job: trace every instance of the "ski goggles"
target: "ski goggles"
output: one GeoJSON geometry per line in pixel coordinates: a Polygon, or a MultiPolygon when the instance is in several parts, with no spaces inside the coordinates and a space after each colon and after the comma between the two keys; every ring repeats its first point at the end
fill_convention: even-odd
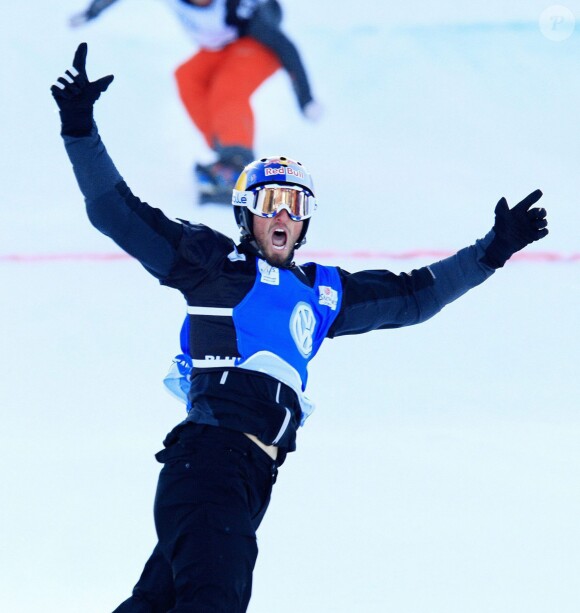
{"type": "Polygon", "coordinates": [[[316,208],[316,200],[308,191],[298,186],[268,184],[255,188],[251,191],[233,190],[232,201],[233,206],[244,206],[254,214],[261,217],[270,218],[275,216],[283,210],[286,210],[292,220],[299,221],[310,218],[316,208]]]}

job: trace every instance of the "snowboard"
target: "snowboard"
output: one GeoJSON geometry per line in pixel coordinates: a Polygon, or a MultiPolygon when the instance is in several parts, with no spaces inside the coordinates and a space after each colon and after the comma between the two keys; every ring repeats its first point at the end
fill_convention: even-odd
{"type": "Polygon", "coordinates": [[[194,174],[198,197],[199,204],[203,205],[208,204],[231,205],[232,199],[232,192],[236,176],[232,173],[222,173],[216,172],[216,164],[204,165],[197,163],[194,168],[194,174]]]}

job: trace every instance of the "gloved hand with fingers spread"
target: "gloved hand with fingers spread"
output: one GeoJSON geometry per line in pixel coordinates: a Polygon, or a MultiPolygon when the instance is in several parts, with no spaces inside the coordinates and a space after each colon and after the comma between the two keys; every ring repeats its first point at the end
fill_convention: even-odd
{"type": "Polygon", "coordinates": [[[493,228],[495,236],[486,250],[483,262],[494,268],[500,268],[515,253],[529,244],[542,238],[548,234],[546,214],[545,208],[529,208],[543,196],[542,192],[538,189],[530,194],[520,202],[510,209],[505,198],[500,199],[495,209],[495,222],[493,228]]]}
{"type": "Polygon", "coordinates": [[[76,50],[73,62],[73,68],[65,71],[64,75],[58,78],[56,83],[51,87],[52,94],[59,108],[62,125],[61,134],[78,137],[88,135],[92,129],[93,121],[93,107],[95,102],[108,87],[115,77],[111,74],[91,83],[88,79],[85,66],[87,53],[87,43],[81,43],[76,50]]]}

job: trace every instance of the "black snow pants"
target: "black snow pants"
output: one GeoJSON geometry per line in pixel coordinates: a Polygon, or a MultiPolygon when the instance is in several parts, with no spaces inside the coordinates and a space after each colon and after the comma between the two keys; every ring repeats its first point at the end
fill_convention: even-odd
{"type": "Polygon", "coordinates": [[[252,585],[252,575],[257,555],[256,531],[266,511],[277,472],[277,464],[253,442],[242,433],[211,426],[185,423],[176,427],[164,441],[165,448],[155,456],[164,465],[160,473],[154,507],[155,524],[159,540],[130,598],[121,604],[113,613],[245,613],[249,602],[252,585]]]}

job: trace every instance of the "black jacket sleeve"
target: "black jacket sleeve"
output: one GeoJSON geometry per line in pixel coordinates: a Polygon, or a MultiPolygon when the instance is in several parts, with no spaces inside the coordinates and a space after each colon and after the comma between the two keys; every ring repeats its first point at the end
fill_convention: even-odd
{"type": "Polygon", "coordinates": [[[106,9],[113,4],[119,0],[93,0],[85,11],[84,14],[87,20],[95,19],[102,11],[106,9]]]}
{"type": "Polygon", "coordinates": [[[110,237],[126,252],[140,261],[143,266],[157,278],[162,279],[168,275],[179,258],[179,247],[183,230],[182,224],[167,218],[162,211],[149,205],[133,195],[114,165],[108,154],[95,126],[89,136],[81,137],[64,136],[65,147],[73,168],[79,186],[85,198],[88,217],[93,225],[104,234],[110,237]]]}
{"type": "Polygon", "coordinates": [[[343,287],[343,298],[340,312],[328,333],[329,337],[361,333],[377,329],[396,328],[420,323],[435,315],[444,307],[484,281],[495,271],[482,261],[485,254],[485,249],[494,236],[491,232],[471,246],[461,250],[451,257],[407,273],[396,274],[386,270],[369,270],[350,274],[343,270],[339,270],[343,287]]]}
{"type": "Polygon", "coordinates": [[[302,110],[313,98],[307,74],[298,50],[291,40],[283,33],[279,26],[280,16],[278,7],[270,6],[270,3],[265,3],[256,9],[242,33],[252,37],[273,51],[290,77],[299,105],[302,110]]]}

